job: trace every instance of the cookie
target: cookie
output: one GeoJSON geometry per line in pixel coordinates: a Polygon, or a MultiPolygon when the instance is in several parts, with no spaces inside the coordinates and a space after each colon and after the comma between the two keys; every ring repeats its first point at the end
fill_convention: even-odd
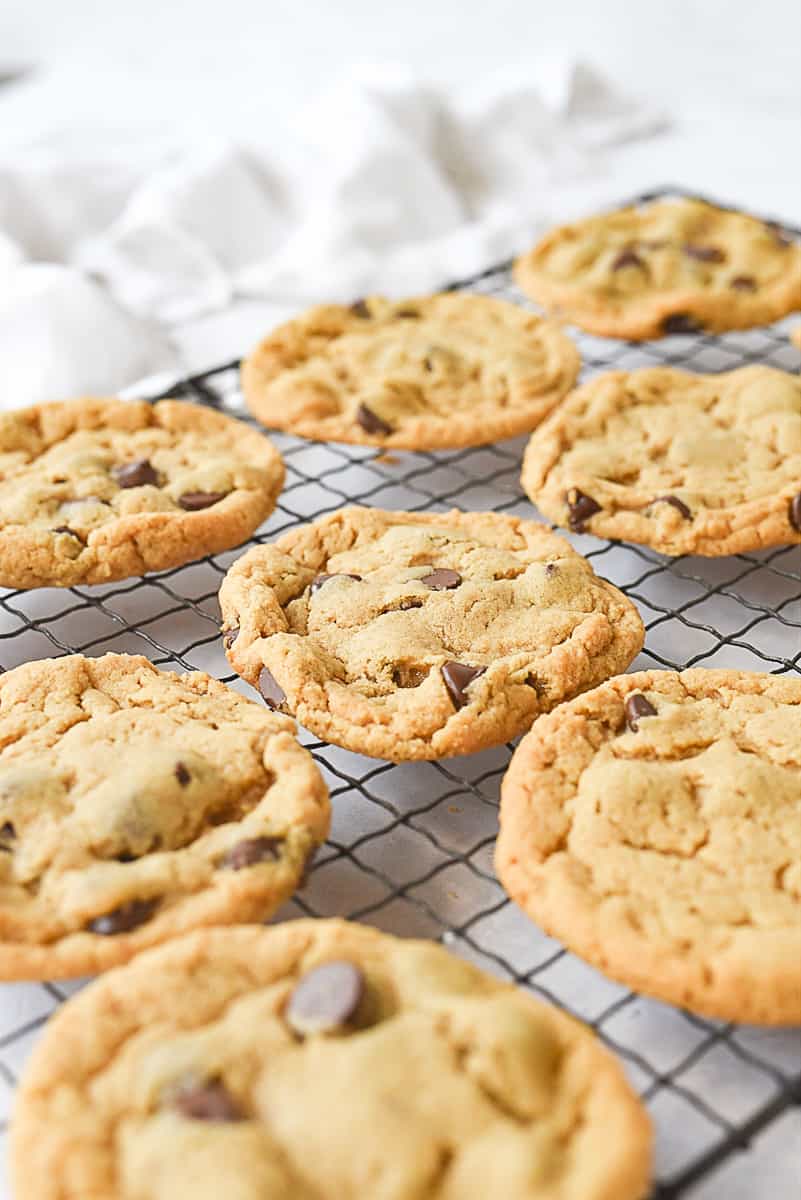
{"type": "Polygon", "coordinates": [[[142,949],[199,926],[266,918],[294,891],[315,848],[328,834],[329,810],[326,788],[308,752],[297,744],[292,721],[269,712],[200,672],[180,676],[158,670],[143,657],[109,654],[95,660],[76,656],[31,662],[0,677],[0,979],[61,978],[101,971],[124,961],[142,949]]]}
{"type": "Polygon", "coordinates": [[[626,667],[642,646],[643,626],[635,607],[619,590],[595,576],[587,561],[543,525],[493,513],[420,514],[351,507],[289,532],[273,543],[255,548],[232,565],[220,591],[225,648],[234,669],[260,691],[269,706],[286,709],[322,739],[361,753],[394,761],[437,758],[474,752],[521,734],[539,713],[626,667]]]}
{"type": "Polygon", "coordinates": [[[801,678],[733,671],[696,669],[683,672],[651,671],[614,678],[539,720],[517,749],[502,785],[501,828],[495,866],[508,893],[539,926],[606,974],[637,990],[712,1017],[770,1025],[801,1023],[801,678]]]}
{"type": "Polygon", "coordinates": [[[724,555],[801,541],[801,381],[797,375],[764,366],[751,366],[718,375],[695,375],[666,367],[604,373],[575,391],[532,437],[523,458],[522,485],[544,516],[577,532],[649,545],[666,554],[724,555]]]}
{"type": "Polygon", "coordinates": [[[11,1154],[15,1200],[176,1200],[180,1198],[250,1200],[412,1200],[552,1200],[639,1200],[646,1195],[651,1155],[651,1124],[617,1063],[588,1030],[564,1013],[458,959],[434,943],[399,939],[344,921],[301,921],[264,929],[253,927],[200,931],[146,954],[75,996],[52,1018],[26,1069],[13,1118],[11,1154]]]}
{"type": "Polygon", "coordinates": [[[689,199],[672,199],[619,210],[555,229],[515,264],[515,280],[524,292],[546,308],[597,335],[638,340],[680,333],[719,332],[769,323],[801,306],[801,245],[782,228],[749,215],[689,199]]]}
{"type": "Polygon", "coordinates": [[[412,449],[449,448],[485,444],[532,430],[574,384],[580,365],[579,352],[558,325],[511,304],[481,295],[442,294],[395,303],[376,296],[349,306],[319,306],[273,331],[244,362],[241,384],[250,410],[265,425],[313,439],[412,449]]]}
{"type": "Polygon", "coordinates": [[[0,414],[0,587],[27,588],[108,582],[171,567],[239,545],[272,512],[285,474],[280,456],[269,441],[244,424],[206,408],[172,400],[156,404],[110,399],[79,399],[0,414]]]}
{"type": "Polygon", "coordinates": [[[798,325],[792,330],[790,336],[791,340],[798,349],[801,350],[801,325],[798,325]]]}

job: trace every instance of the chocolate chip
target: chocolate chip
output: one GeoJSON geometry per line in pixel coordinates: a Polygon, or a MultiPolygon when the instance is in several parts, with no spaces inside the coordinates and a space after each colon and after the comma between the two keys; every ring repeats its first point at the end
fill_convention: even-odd
{"type": "Polygon", "coordinates": [[[175,767],[174,774],[179,783],[182,787],[186,787],[191,781],[191,774],[183,762],[178,762],[175,767]]]}
{"type": "Polygon", "coordinates": [[[697,319],[685,313],[674,313],[665,317],[662,323],[662,330],[664,334],[694,334],[702,331],[702,326],[697,319]]]}
{"type": "Polygon", "coordinates": [[[654,503],[664,502],[669,504],[676,508],[685,519],[692,520],[692,513],[688,506],[679,498],[674,495],[664,495],[655,499],[654,503]]]}
{"type": "Polygon", "coordinates": [[[617,271],[629,267],[635,267],[645,269],[645,263],[636,252],[630,249],[626,249],[617,255],[612,264],[611,271],[617,271]]]}
{"type": "Polygon", "coordinates": [[[261,669],[258,679],[258,689],[269,708],[276,709],[285,703],[287,698],[286,695],[268,668],[265,667],[261,669]]]}
{"type": "Polygon", "coordinates": [[[366,432],[385,436],[392,433],[392,427],[388,424],[378,415],[365,404],[363,403],[358,406],[356,417],[358,422],[366,432]]]}
{"type": "Polygon", "coordinates": [[[120,488],[124,489],[148,485],[158,485],[158,475],[149,460],[145,458],[114,466],[111,470],[111,474],[120,488]]]}
{"type": "Polygon", "coordinates": [[[177,501],[180,507],[187,511],[197,511],[213,506],[225,497],[226,493],[218,492],[211,493],[203,492],[191,492],[182,494],[177,501]]]}
{"type": "Polygon", "coordinates": [[[51,532],[55,534],[65,534],[69,535],[85,545],[85,539],[78,533],[65,525],[52,528],[51,532]]]}
{"type": "Polygon", "coordinates": [[[449,661],[442,665],[440,669],[446,688],[455,707],[459,709],[469,702],[465,690],[472,681],[486,671],[487,667],[476,667],[453,661],[449,661]]]}
{"type": "Polygon", "coordinates": [[[104,936],[114,935],[130,931],[144,923],[152,916],[160,902],[160,898],[144,900],[134,900],[122,905],[108,913],[92,919],[87,926],[88,931],[104,936]]]}
{"type": "Polygon", "coordinates": [[[789,521],[791,525],[796,531],[801,532],[801,492],[791,499],[789,504],[788,515],[789,521]]]}
{"type": "Polygon", "coordinates": [[[183,1087],[175,1093],[172,1103],[182,1116],[194,1120],[217,1122],[234,1122],[246,1119],[245,1115],[221,1080],[211,1080],[204,1082],[200,1082],[183,1087]]]}
{"type": "Polygon", "coordinates": [[[462,582],[462,578],[460,574],[454,570],[443,568],[438,568],[422,578],[421,582],[425,585],[433,590],[448,590],[457,588],[462,582]]]}
{"type": "Polygon", "coordinates": [[[656,715],[656,710],[642,693],[632,693],[627,698],[624,706],[627,724],[631,731],[637,732],[640,719],[649,716],[656,715]]]}
{"type": "Polygon", "coordinates": [[[423,360],[423,364],[424,368],[427,372],[433,372],[434,366],[432,361],[427,355],[423,360]]]}
{"type": "Polygon", "coordinates": [[[224,647],[226,650],[231,648],[231,647],[239,635],[240,631],[239,626],[231,629],[223,631],[222,636],[224,647]]]}
{"type": "Polygon", "coordinates": [[[396,686],[403,688],[416,688],[428,678],[429,670],[428,668],[405,665],[399,665],[393,669],[393,681],[396,686]]]}
{"type": "Polygon", "coordinates": [[[419,310],[409,307],[405,307],[396,310],[394,315],[398,318],[409,319],[414,319],[420,316],[419,310]]]}
{"type": "Polygon", "coordinates": [[[685,255],[701,262],[718,263],[725,261],[725,254],[718,247],[693,244],[685,244],[683,248],[685,255]]]}
{"type": "Polygon", "coordinates": [[[574,532],[581,533],[585,531],[585,522],[592,516],[601,511],[601,507],[593,498],[577,489],[573,489],[568,495],[568,526],[574,532]]]}
{"type": "Polygon", "coordinates": [[[751,275],[738,275],[730,280],[730,287],[736,290],[746,292],[751,292],[755,291],[757,286],[756,281],[751,275]]]}
{"type": "Polygon", "coordinates": [[[285,1012],[286,1019],[293,1031],[301,1035],[332,1032],[342,1029],[355,1015],[365,991],[365,978],[359,967],[349,961],[332,961],[317,967],[308,972],[295,987],[288,1000],[285,1012]]]}
{"type": "Polygon", "coordinates": [[[228,851],[220,862],[220,866],[236,871],[268,860],[277,861],[280,857],[280,848],[283,843],[283,839],[273,836],[261,836],[242,840],[237,843],[228,851]]]}
{"type": "Polygon", "coordinates": [[[12,840],[16,838],[16,831],[12,822],[6,820],[0,828],[0,838],[7,840],[12,840]]]}
{"type": "Polygon", "coordinates": [[[350,305],[349,311],[353,314],[361,318],[371,318],[371,313],[369,307],[364,299],[358,299],[350,305]]]}
{"type": "Polygon", "coordinates": [[[357,581],[361,581],[362,577],[356,574],[338,573],[332,573],[330,574],[320,574],[314,577],[309,587],[309,593],[312,594],[324,585],[328,581],[335,578],[345,578],[357,581]]]}
{"type": "Polygon", "coordinates": [[[546,574],[552,576],[558,573],[559,569],[558,563],[554,562],[547,562],[545,566],[545,570],[546,574]]]}

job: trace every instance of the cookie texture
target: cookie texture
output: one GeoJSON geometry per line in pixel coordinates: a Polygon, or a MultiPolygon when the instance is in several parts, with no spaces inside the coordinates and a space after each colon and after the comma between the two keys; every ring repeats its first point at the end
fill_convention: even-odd
{"type": "Polygon", "coordinates": [[[723,555],[801,541],[801,381],[797,375],[764,366],[751,366],[718,375],[695,375],[666,367],[604,373],[575,391],[532,436],[524,456],[522,485],[544,515],[572,530],[649,545],[667,554],[723,555]]]}
{"type": "Polygon", "coordinates": [[[14,1115],[11,1153],[16,1200],[170,1200],[190,1196],[205,1200],[470,1200],[480,1197],[522,1200],[639,1200],[647,1193],[651,1136],[648,1119],[614,1059],[584,1027],[563,1013],[455,958],[433,943],[403,940],[340,921],[295,921],[275,927],[201,931],[150,952],[93,984],[54,1015],[26,1070],[14,1115]],[[297,1031],[298,1010],[317,1017],[317,1027],[297,1031]]]}
{"type": "Polygon", "coordinates": [[[96,972],[125,961],[138,951],[198,926],[264,919],[294,891],[314,850],[328,833],[328,793],[310,755],[296,743],[293,723],[240,696],[201,672],[181,676],[160,671],[142,657],[110,654],[96,660],[75,656],[28,663],[0,677],[0,979],[59,978],[96,972]]]}
{"type": "Polygon", "coordinates": [[[532,430],[574,384],[580,365],[578,350],[559,326],[517,306],[488,297],[465,294],[443,294],[395,303],[376,296],[349,306],[323,305],[276,329],[247,359],[242,370],[242,387],[250,409],[265,425],[315,439],[413,449],[457,447],[487,443],[532,430]]]}
{"type": "Polygon", "coordinates": [[[515,279],[522,290],[546,308],[597,335],[638,340],[703,330],[719,332],[765,324],[801,307],[801,245],[782,228],[743,213],[719,208],[693,199],[671,199],[607,213],[555,229],[515,264],[515,279]]]}
{"type": "Polygon", "coordinates": [[[793,328],[790,335],[791,340],[797,348],[801,350],[801,324],[793,328]]]}
{"type": "Polygon", "coordinates": [[[280,455],[267,439],[240,422],[201,406],[169,400],[155,404],[111,399],[79,399],[0,414],[0,586],[22,588],[108,582],[174,566],[235,546],[247,538],[273,509],[285,475],[280,455]]]}
{"type": "Polygon", "coordinates": [[[619,590],[595,576],[587,562],[543,525],[492,513],[417,514],[352,507],[287,533],[274,543],[251,550],[231,567],[220,591],[225,646],[233,667],[275,707],[284,707],[321,738],[355,751],[394,761],[437,758],[473,752],[520,734],[539,713],[626,667],[642,646],[643,626],[635,607],[619,590]]]}
{"type": "Polygon", "coordinates": [[[648,995],[718,1018],[772,1025],[801,1023],[801,678],[733,671],[696,669],[683,672],[649,671],[615,678],[537,721],[515,753],[502,786],[501,831],[496,850],[496,869],[508,893],[543,929],[610,976],[648,995]]]}

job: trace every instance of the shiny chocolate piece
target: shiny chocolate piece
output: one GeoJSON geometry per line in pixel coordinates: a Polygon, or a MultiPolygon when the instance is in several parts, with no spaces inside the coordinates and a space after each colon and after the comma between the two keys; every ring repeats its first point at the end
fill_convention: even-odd
{"type": "Polygon", "coordinates": [[[386,436],[392,433],[392,427],[377,414],[365,404],[361,403],[358,407],[356,414],[357,421],[366,432],[377,435],[386,436]]]}
{"type": "Polygon", "coordinates": [[[577,489],[573,489],[568,494],[568,525],[572,532],[583,533],[586,527],[585,522],[592,516],[601,511],[601,506],[590,496],[577,489]]]}
{"type": "Polygon", "coordinates": [[[88,931],[103,936],[111,936],[131,931],[149,920],[157,908],[160,902],[160,897],[146,900],[134,900],[122,905],[108,913],[99,916],[91,920],[86,927],[88,931]]]}
{"type": "Polygon", "coordinates": [[[268,668],[264,667],[260,671],[258,679],[258,689],[268,707],[275,710],[286,702],[286,695],[268,668]]]}
{"type": "Polygon", "coordinates": [[[462,577],[457,571],[445,568],[437,568],[420,580],[423,584],[433,590],[450,590],[459,587],[462,582],[462,577]]]}
{"type": "Polygon", "coordinates": [[[261,836],[242,840],[235,844],[225,855],[220,863],[221,867],[237,871],[267,861],[277,861],[280,857],[280,849],[283,844],[283,839],[273,836],[261,836]]]}
{"type": "Polygon", "coordinates": [[[158,486],[158,475],[149,460],[145,458],[126,463],[117,465],[112,468],[110,473],[121,489],[152,485],[158,486]]]}
{"type": "Polygon", "coordinates": [[[302,977],[289,997],[285,1011],[286,1020],[294,1032],[302,1036],[331,1033],[341,1031],[355,1015],[365,991],[365,978],[360,968],[351,962],[341,960],[326,963],[314,968],[302,977]]]}
{"type": "Polygon", "coordinates": [[[453,661],[448,661],[440,667],[441,674],[447,690],[455,708],[460,709],[470,701],[465,691],[472,681],[487,671],[485,667],[477,667],[453,661]]]}
{"type": "Polygon", "coordinates": [[[642,693],[632,693],[627,698],[624,706],[627,725],[632,732],[637,732],[640,720],[645,717],[656,715],[656,710],[642,693]]]}
{"type": "Polygon", "coordinates": [[[213,493],[196,491],[182,494],[178,499],[178,503],[180,507],[187,511],[199,511],[210,507],[216,504],[224,498],[227,493],[217,492],[213,493]]]}

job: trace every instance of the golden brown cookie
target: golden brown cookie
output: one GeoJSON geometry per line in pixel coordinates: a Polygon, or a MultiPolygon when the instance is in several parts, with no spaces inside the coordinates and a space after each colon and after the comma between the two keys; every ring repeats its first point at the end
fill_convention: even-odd
{"type": "Polygon", "coordinates": [[[61,978],[100,971],[129,959],[135,952],[198,926],[265,919],[293,892],[313,851],[328,833],[329,811],[326,788],[308,752],[297,744],[292,721],[270,713],[200,672],[180,676],[158,670],[143,657],[109,654],[96,660],[76,656],[26,663],[0,678],[0,979],[61,978]]]}
{"type": "Polygon", "coordinates": [[[517,261],[514,275],[521,289],[543,306],[595,334],[636,340],[661,337],[667,334],[740,329],[768,323],[801,307],[801,245],[779,226],[739,212],[723,209],[692,199],[670,199],[600,215],[552,230],[536,247],[517,261]]]}
{"type": "Polygon", "coordinates": [[[0,414],[0,586],[26,588],[107,582],[171,567],[241,544],[272,511],[285,477],[280,455],[268,440],[241,422],[198,405],[169,400],[152,405],[145,402],[86,398],[0,414]]]}
{"type": "Polygon", "coordinates": [[[539,713],[626,667],[642,646],[643,626],[636,609],[620,591],[596,576],[583,558],[541,524],[492,513],[417,514],[352,507],[286,533],[274,543],[252,549],[231,567],[220,591],[225,646],[232,666],[274,706],[284,708],[320,737],[354,751],[395,761],[438,758],[475,752],[520,734],[539,713]]]}
{"type": "Polygon", "coordinates": [[[501,831],[496,850],[496,871],[510,895],[545,931],[613,978],[647,994],[722,1019],[774,1025],[801,1023],[801,678],[733,671],[696,669],[683,672],[651,671],[614,678],[538,720],[516,751],[502,786],[501,831]]]}
{"type": "Polygon", "coordinates": [[[791,340],[800,351],[801,349],[801,325],[797,325],[791,332],[790,336],[791,340]]]}
{"type": "Polygon", "coordinates": [[[751,366],[718,375],[695,375],[666,367],[604,373],[576,390],[532,436],[524,456],[522,485],[545,516],[578,532],[649,545],[667,554],[724,555],[801,541],[801,381],[797,375],[763,366],[751,366]]]}
{"type": "Polygon", "coordinates": [[[11,1157],[16,1200],[375,1200],[642,1200],[647,1191],[651,1153],[651,1125],[619,1066],[587,1029],[558,1010],[454,957],[434,943],[404,940],[341,921],[295,921],[265,930],[256,927],[201,931],[145,954],[72,998],[52,1019],[26,1070],[13,1119],[11,1157]]]}
{"type": "Polygon", "coordinates": [[[243,364],[242,385],[249,408],[265,425],[314,439],[413,449],[434,449],[484,444],[532,430],[574,384],[580,365],[578,350],[555,322],[547,321],[518,306],[484,296],[452,293],[394,302],[376,296],[346,306],[322,305],[273,331],[243,364]]]}

